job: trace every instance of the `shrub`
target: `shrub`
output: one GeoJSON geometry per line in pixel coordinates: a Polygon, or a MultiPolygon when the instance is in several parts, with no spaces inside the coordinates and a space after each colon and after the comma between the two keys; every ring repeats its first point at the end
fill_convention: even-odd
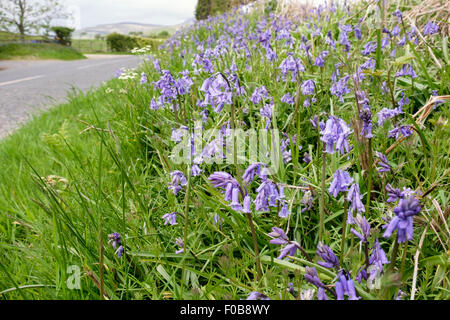
{"type": "Polygon", "coordinates": [[[117,33],[112,33],[107,36],[106,39],[108,46],[112,51],[119,52],[126,52],[138,46],[139,46],[137,41],[136,38],[124,35],[117,33]]]}

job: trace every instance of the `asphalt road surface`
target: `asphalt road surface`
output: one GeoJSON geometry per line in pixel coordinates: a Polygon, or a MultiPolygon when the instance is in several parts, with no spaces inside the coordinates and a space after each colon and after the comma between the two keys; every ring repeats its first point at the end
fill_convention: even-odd
{"type": "Polygon", "coordinates": [[[141,58],[136,56],[112,55],[86,55],[89,59],[72,61],[47,60],[33,61],[0,61],[0,138],[4,137],[41,110],[45,110],[54,105],[66,101],[67,94],[75,88],[84,92],[114,77],[117,70],[123,67],[128,68],[134,68],[138,66],[141,58]]]}

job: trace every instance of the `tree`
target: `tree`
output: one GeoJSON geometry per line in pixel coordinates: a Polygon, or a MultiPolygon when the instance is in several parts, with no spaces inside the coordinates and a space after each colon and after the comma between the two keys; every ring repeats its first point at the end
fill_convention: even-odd
{"type": "Polygon", "coordinates": [[[247,4],[256,0],[198,0],[197,5],[195,11],[195,16],[197,20],[201,20],[206,19],[210,16],[227,12],[236,7],[247,4]]]}
{"type": "Polygon", "coordinates": [[[71,36],[74,29],[66,27],[60,26],[54,26],[56,27],[52,27],[51,29],[56,35],[55,39],[57,42],[62,44],[65,45],[71,44],[71,36]]]}
{"type": "Polygon", "coordinates": [[[7,31],[15,31],[20,34],[21,40],[24,41],[25,35],[33,30],[39,33],[43,28],[47,35],[51,27],[51,23],[53,19],[62,18],[66,18],[70,15],[64,11],[64,6],[57,0],[0,0],[0,28],[4,29],[7,31]]]}
{"type": "Polygon", "coordinates": [[[203,20],[207,18],[211,13],[211,0],[198,0],[195,11],[195,16],[197,20],[203,20]]]}

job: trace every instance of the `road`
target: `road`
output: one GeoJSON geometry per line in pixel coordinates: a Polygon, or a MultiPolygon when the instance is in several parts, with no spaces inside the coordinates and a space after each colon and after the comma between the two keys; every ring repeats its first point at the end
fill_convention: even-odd
{"type": "Polygon", "coordinates": [[[141,58],[136,56],[120,55],[85,55],[89,59],[72,61],[47,60],[33,61],[0,61],[0,138],[4,137],[42,110],[46,110],[52,106],[66,101],[67,95],[74,88],[84,92],[114,77],[116,72],[120,68],[134,68],[138,66],[141,58]]]}

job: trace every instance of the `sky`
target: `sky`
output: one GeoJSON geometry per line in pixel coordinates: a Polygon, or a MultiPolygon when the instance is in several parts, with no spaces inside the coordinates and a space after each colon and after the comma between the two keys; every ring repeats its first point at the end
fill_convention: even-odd
{"type": "Polygon", "coordinates": [[[72,12],[73,17],[72,21],[67,21],[66,25],[74,28],[78,30],[82,28],[90,27],[102,24],[125,22],[133,22],[162,25],[172,25],[180,23],[194,17],[194,12],[197,0],[62,0],[61,2],[66,4],[69,11],[72,12]]]}

